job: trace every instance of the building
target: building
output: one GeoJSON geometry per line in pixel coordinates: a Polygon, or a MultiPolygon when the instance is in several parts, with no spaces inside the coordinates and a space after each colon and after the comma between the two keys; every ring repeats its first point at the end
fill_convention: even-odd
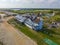
{"type": "Polygon", "coordinates": [[[42,18],[34,15],[18,15],[14,17],[20,22],[23,23],[30,28],[36,30],[41,30],[43,27],[43,22],[42,18]]]}
{"type": "Polygon", "coordinates": [[[6,15],[13,16],[17,15],[17,13],[15,13],[6,11],[4,12],[6,15]]]}

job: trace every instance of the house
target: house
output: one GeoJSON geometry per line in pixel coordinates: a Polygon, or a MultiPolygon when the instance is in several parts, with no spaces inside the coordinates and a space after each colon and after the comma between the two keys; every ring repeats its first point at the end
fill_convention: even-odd
{"type": "Polygon", "coordinates": [[[52,22],[49,26],[49,28],[59,28],[60,26],[60,22],[52,22]]]}
{"type": "Polygon", "coordinates": [[[5,14],[9,16],[16,16],[18,14],[16,13],[5,11],[5,14]]]}
{"type": "Polygon", "coordinates": [[[43,22],[42,18],[34,15],[18,15],[14,17],[20,22],[23,23],[30,28],[36,30],[41,30],[43,27],[43,22]]]}
{"type": "Polygon", "coordinates": [[[19,15],[15,16],[15,17],[19,22],[23,23],[26,18],[26,17],[19,15]]]}
{"type": "Polygon", "coordinates": [[[48,13],[46,14],[43,15],[49,18],[56,15],[54,14],[56,13],[48,13]]]}

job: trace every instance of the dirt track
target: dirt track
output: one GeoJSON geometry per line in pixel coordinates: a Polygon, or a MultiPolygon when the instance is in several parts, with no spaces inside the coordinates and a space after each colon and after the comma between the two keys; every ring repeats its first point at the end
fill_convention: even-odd
{"type": "Polygon", "coordinates": [[[20,32],[16,29],[11,26],[11,25],[6,22],[6,20],[11,18],[12,17],[8,18],[2,23],[0,23],[0,41],[3,42],[4,45],[37,45],[35,42],[25,35],[21,32],[20,32]]]}

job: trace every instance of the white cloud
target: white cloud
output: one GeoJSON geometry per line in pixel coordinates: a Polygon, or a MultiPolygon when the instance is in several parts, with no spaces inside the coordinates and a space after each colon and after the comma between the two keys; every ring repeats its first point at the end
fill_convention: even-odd
{"type": "MultiPolygon", "coordinates": [[[[1,0],[0,3],[0,7],[7,7],[7,8],[11,7],[15,8],[13,7],[18,8],[23,8],[21,7],[25,8],[29,8],[28,7],[33,8],[37,7],[35,8],[39,8],[42,7],[40,8],[47,7],[51,7],[52,3],[53,3],[55,4],[53,4],[52,8],[54,5],[59,5],[60,5],[60,4],[59,0],[1,0]],[[55,3],[53,2],[57,2],[59,3],[55,3]]],[[[55,6],[57,7],[59,6],[55,6]]]]}
{"type": "Polygon", "coordinates": [[[44,2],[46,0],[32,0],[33,2],[38,3],[44,2]]]}
{"type": "Polygon", "coordinates": [[[48,0],[48,3],[52,3],[58,1],[56,0],[48,0]]]}

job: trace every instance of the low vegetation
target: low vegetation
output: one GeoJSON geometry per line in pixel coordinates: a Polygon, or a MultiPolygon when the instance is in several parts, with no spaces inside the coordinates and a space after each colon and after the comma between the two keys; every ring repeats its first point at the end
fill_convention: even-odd
{"type": "Polygon", "coordinates": [[[24,25],[18,22],[14,19],[10,20],[9,21],[10,24],[14,24],[14,27],[18,28],[18,29],[26,35],[28,36],[36,42],[37,42],[38,45],[45,45],[47,44],[43,43],[43,39],[42,41],[43,37],[38,35],[41,35],[39,34],[35,31],[31,30],[33,29],[28,28],[24,25]],[[12,23],[12,21],[13,21],[13,22],[12,23]],[[16,21],[16,22],[15,23],[15,21],[16,21]]]}
{"type": "Polygon", "coordinates": [[[22,32],[26,35],[28,36],[36,42],[37,42],[38,45],[47,45],[43,40],[44,38],[48,38],[59,44],[60,44],[58,40],[59,40],[58,37],[60,36],[56,37],[55,38],[55,34],[58,34],[53,31],[55,30],[56,32],[56,29],[50,29],[52,30],[44,29],[44,31],[41,31],[37,32],[31,29],[20,23],[16,20],[14,19],[12,19],[7,22],[13,25],[13,26],[22,32]],[[51,32],[51,36],[50,34],[51,32]],[[54,37],[53,35],[54,33],[54,37]],[[46,31],[45,32],[45,30],[46,30],[46,31]]]}
{"type": "MultiPolygon", "coordinates": [[[[9,23],[20,31],[24,33],[24,34],[28,36],[33,40],[36,42],[37,42],[38,45],[49,45],[47,44],[42,40],[46,38],[47,38],[53,41],[54,42],[55,42],[59,45],[60,45],[60,28],[56,27],[58,28],[54,28],[48,29],[48,26],[45,24],[44,25],[43,29],[41,30],[43,31],[36,31],[29,28],[23,24],[22,24],[15,19],[12,19],[7,22],[9,23]]],[[[46,14],[47,13],[52,13],[52,11],[57,12],[55,16],[48,18],[44,16],[45,17],[41,17],[44,18],[44,23],[47,23],[51,24],[53,20],[54,21],[58,21],[59,23],[60,19],[60,12],[59,14],[60,11],[56,10],[50,10],[46,11],[47,10],[43,11],[40,12],[42,12],[46,14]]],[[[39,13],[40,11],[41,10],[33,10],[35,11],[32,10],[28,11],[30,10],[25,11],[27,10],[20,10],[18,11],[11,11],[13,12],[20,13],[18,14],[25,13],[31,13],[31,12],[35,13],[39,13]]]]}
{"type": "Polygon", "coordinates": [[[4,45],[1,41],[0,44],[0,45],[4,45]]]}

